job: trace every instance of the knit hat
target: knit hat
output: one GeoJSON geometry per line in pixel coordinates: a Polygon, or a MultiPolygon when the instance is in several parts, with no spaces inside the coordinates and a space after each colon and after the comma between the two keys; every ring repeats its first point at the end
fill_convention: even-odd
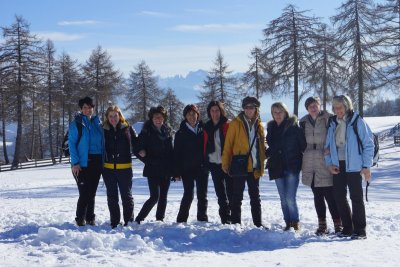
{"type": "Polygon", "coordinates": [[[198,117],[200,117],[200,112],[198,108],[195,104],[190,104],[186,106],[185,107],[183,111],[183,117],[186,118],[187,113],[191,112],[189,111],[195,111],[193,112],[197,113],[198,117]]]}
{"type": "Polygon", "coordinates": [[[307,98],[305,102],[305,106],[306,110],[308,110],[308,106],[313,103],[315,102],[319,105],[321,104],[320,102],[320,98],[317,96],[312,96],[308,98],[307,98]]]}
{"type": "Polygon", "coordinates": [[[246,106],[251,105],[255,106],[256,107],[260,107],[260,103],[258,99],[254,97],[246,96],[248,97],[245,97],[242,101],[242,108],[244,109],[246,106]]]}

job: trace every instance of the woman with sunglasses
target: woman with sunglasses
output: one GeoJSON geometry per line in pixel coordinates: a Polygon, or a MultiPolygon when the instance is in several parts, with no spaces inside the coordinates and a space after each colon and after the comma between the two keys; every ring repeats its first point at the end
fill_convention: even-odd
{"type": "Polygon", "coordinates": [[[366,181],[371,181],[371,173],[370,168],[373,163],[374,148],[373,137],[371,130],[362,118],[353,109],[353,105],[351,100],[348,96],[342,95],[333,97],[332,106],[335,115],[330,121],[325,145],[326,151],[325,161],[330,171],[333,175],[333,186],[335,198],[343,226],[340,236],[345,237],[351,236],[352,239],[366,239],[366,221],[365,208],[363,200],[362,177],[363,175],[366,181]],[[347,200],[347,187],[349,189],[352,208],[351,210],[347,200]],[[356,123],[358,135],[353,128],[353,123],[356,123]]]}
{"type": "Polygon", "coordinates": [[[259,188],[260,177],[262,177],[264,172],[265,151],[264,138],[264,130],[259,117],[259,111],[260,103],[258,99],[247,96],[242,101],[242,106],[243,110],[230,124],[227,132],[222,157],[222,169],[225,173],[230,174],[232,157],[239,155],[248,155],[246,167],[247,171],[244,175],[232,177],[233,185],[233,192],[231,208],[231,220],[232,224],[241,224],[241,209],[245,185],[247,184],[250,201],[251,211],[253,222],[256,227],[261,227],[265,228],[262,223],[261,202],[259,188]]]}

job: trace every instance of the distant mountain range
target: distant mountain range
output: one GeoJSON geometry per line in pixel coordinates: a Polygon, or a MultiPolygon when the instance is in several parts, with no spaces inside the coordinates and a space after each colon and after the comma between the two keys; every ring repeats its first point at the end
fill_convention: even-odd
{"type": "MultiPolygon", "coordinates": [[[[198,97],[200,90],[201,90],[208,73],[207,71],[199,69],[199,70],[190,72],[185,76],[180,75],[176,75],[172,77],[165,77],[167,78],[158,77],[158,84],[160,88],[164,89],[168,88],[172,88],[179,100],[181,100],[185,104],[194,103],[198,101],[198,97]]],[[[264,120],[270,120],[270,107],[273,102],[278,101],[277,99],[272,99],[269,95],[265,95],[260,99],[261,103],[261,115],[264,120]]],[[[289,97],[282,97],[279,101],[283,101],[288,104],[289,108],[292,109],[293,103],[292,105],[293,99],[289,97]]],[[[234,73],[233,76],[239,78],[244,74],[242,73],[234,73]]]]}
{"type": "Polygon", "coordinates": [[[175,93],[180,100],[186,104],[196,102],[198,101],[197,97],[199,92],[203,85],[208,73],[207,71],[199,69],[199,70],[190,72],[185,76],[180,75],[176,75],[172,77],[165,77],[167,78],[158,77],[158,86],[164,89],[168,88],[172,88],[175,93]]]}

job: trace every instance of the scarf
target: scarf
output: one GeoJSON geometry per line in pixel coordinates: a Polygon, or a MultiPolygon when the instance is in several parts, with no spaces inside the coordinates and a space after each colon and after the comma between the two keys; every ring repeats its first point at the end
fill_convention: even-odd
{"type": "Polygon", "coordinates": [[[215,126],[212,120],[210,120],[205,124],[204,128],[207,133],[208,137],[208,141],[206,145],[206,152],[207,154],[215,152],[215,133],[219,128],[220,130],[221,150],[221,154],[223,149],[224,143],[223,133],[221,127],[223,124],[227,122],[227,118],[222,116],[221,117],[219,121],[215,126]]]}
{"type": "Polygon", "coordinates": [[[346,116],[345,116],[341,119],[337,118],[337,124],[338,122],[335,132],[335,136],[336,146],[339,147],[343,147],[345,146],[346,138],[346,126],[347,128],[346,120],[346,116]]]}

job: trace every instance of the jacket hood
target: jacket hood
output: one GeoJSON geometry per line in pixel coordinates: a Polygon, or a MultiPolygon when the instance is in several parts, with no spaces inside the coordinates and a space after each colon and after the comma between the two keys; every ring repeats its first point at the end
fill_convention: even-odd
{"type": "MultiPolygon", "coordinates": [[[[124,129],[130,126],[129,125],[126,121],[122,123],[120,121],[117,125],[117,127],[120,129],[124,129]]],[[[103,124],[103,129],[108,130],[110,130],[112,126],[107,122],[109,121],[105,121],[103,124]]]]}
{"type": "MultiPolygon", "coordinates": [[[[155,128],[154,126],[153,128],[153,124],[151,120],[147,120],[144,124],[142,128],[142,131],[145,132],[150,132],[156,129],[155,128]]],[[[168,125],[164,123],[161,127],[161,131],[166,132],[164,133],[170,134],[172,130],[171,129],[168,125]]]]}
{"type": "MultiPolygon", "coordinates": [[[[298,119],[296,115],[293,115],[283,121],[284,124],[285,122],[285,130],[291,126],[298,124],[298,119]]],[[[270,120],[267,125],[267,129],[272,127],[276,127],[277,126],[277,122],[276,124],[275,120],[270,120]]]]}

